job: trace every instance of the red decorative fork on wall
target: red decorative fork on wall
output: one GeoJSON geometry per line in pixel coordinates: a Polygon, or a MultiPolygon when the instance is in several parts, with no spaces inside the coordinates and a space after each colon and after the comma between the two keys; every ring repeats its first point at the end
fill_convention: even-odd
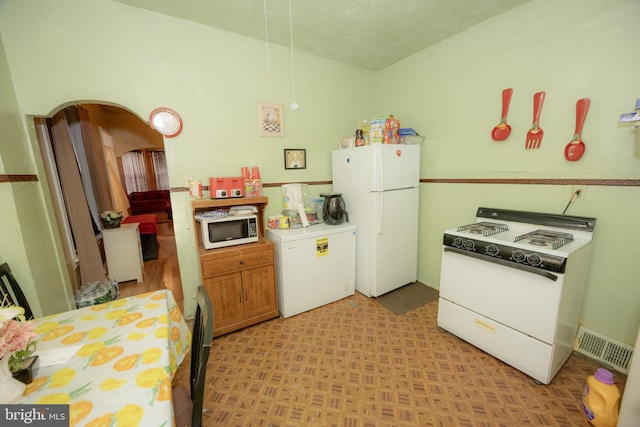
{"type": "Polygon", "coordinates": [[[533,99],[534,103],[533,114],[533,122],[531,127],[527,134],[526,138],[525,149],[535,149],[539,148],[544,134],[543,130],[539,127],[539,120],[543,103],[545,96],[545,91],[541,91],[534,94],[533,99]]]}

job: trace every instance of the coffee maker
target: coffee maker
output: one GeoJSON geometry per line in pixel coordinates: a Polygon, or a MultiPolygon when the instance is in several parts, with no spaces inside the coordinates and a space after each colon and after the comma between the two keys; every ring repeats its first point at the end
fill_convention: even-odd
{"type": "Polygon", "coordinates": [[[337,225],[341,224],[346,220],[348,223],[348,214],[345,208],[345,203],[341,193],[323,193],[319,195],[324,198],[323,207],[323,219],[326,224],[333,225],[337,225]]]}

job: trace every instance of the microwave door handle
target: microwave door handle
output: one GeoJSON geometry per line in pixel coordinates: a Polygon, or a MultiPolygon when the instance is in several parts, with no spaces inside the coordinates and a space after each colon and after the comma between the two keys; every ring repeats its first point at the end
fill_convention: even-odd
{"type": "Polygon", "coordinates": [[[498,258],[493,257],[452,247],[443,248],[444,252],[450,252],[475,258],[486,262],[490,262],[512,268],[539,275],[553,281],[557,281],[558,277],[557,275],[547,271],[538,269],[527,265],[515,263],[498,258]]]}

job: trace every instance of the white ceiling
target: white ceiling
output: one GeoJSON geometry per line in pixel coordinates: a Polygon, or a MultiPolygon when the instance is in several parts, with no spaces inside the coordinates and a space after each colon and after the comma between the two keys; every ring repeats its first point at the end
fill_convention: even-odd
{"type": "Polygon", "coordinates": [[[122,3],[176,17],[265,41],[265,3],[266,1],[267,31],[269,42],[291,47],[291,28],[293,29],[293,46],[294,50],[372,70],[379,70],[481,22],[520,6],[531,0],[114,0],[122,3]],[[293,23],[290,28],[290,15],[293,23]]]}

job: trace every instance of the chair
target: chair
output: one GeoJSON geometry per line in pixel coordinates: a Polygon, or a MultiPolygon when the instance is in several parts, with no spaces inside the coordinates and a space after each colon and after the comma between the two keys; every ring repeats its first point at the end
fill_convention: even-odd
{"type": "Polygon", "coordinates": [[[8,301],[14,305],[19,306],[23,308],[25,317],[27,320],[33,318],[33,314],[29,304],[17,281],[11,272],[11,270],[7,263],[3,263],[0,267],[0,297],[2,302],[8,301]]]}
{"type": "Polygon", "coordinates": [[[207,291],[202,285],[197,288],[197,306],[192,337],[190,375],[189,374],[190,391],[187,391],[186,387],[179,385],[173,388],[173,403],[177,427],[201,427],[202,423],[203,402],[205,385],[206,369],[213,337],[214,317],[211,301],[207,291]]]}

